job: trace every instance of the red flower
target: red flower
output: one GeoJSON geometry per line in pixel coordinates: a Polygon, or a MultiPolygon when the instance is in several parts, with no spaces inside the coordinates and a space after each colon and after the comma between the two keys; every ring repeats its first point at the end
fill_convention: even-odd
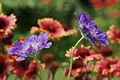
{"type": "Polygon", "coordinates": [[[51,0],[43,0],[41,1],[45,4],[50,4],[51,0]]]}
{"type": "Polygon", "coordinates": [[[75,77],[75,80],[93,80],[89,77],[85,77],[79,76],[81,77],[75,77]]]}
{"type": "Polygon", "coordinates": [[[65,32],[62,26],[62,24],[57,21],[58,21],[51,18],[44,18],[44,19],[39,19],[38,22],[40,28],[39,28],[38,29],[36,28],[36,29],[35,28],[31,28],[34,29],[34,30],[31,30],[31,32],[36,33],[36,31],[40,33],[45,33],[45,32],[48,32],[49,33],[49,37],[51,40],[58,40],[65,35],[65,32]],[[40,30],[38,31],[38,30],[40,30]],[[34,31],[35,30],[35,31],[34,31]]]}
{"type": "MultiPolygon", "coordinates": [[[[83,60],[84,64],[88,64],[88,62],[90,62],[91,60],[91,62],[95,61],[99,61],[103,58],[101,54],[92,54],[94,55],[86,56],[83,60]]],[[[91,63],[90,65],[92,65],[91,63]]]]}
{"type": "Polygon", "coordinates": [[[105,5],[108,7],[110,7],[116,4],[118,2],[115,0],[105,0],[105,5]]]}
{"type": "Polygon", "coordinates": [[[9,71],[9,66],[7,64],[6,59],[4,55],[0,54],[0,80],[6,80],[8,69],[9,71]]]}
{"type": "MultiPolygon", "coordinates": [[[[24,75],[25,73],[26,79],[27,80],[33,80],[31,79],[36,80],[37,74],[38,76],[38,63],[37,65],[36,61],[34,61],[30,63],[28,68],[25,72],[24,75]]],[[[43,70],[45,68],[45,64],[43,63],[39,63],[40,67],[39,66],[40,70],[43,70]]]]}
{"type": "Polygon", "coordinates": [[[101,54],[103,55],[101,56],[107,57],[111,56],[113,53],[112,49],[108,47],[105,47],[103,48],[99,51],[96,53],[101,54]]]}
{"type": "Polygon", "coordinates": [[[54,73],[57,69],[59,65],[56,61],[53,61],[49,63],[48,66],[50,70],[54,73]]]}
{"type": "Polygon", "coordinates": [[[7,36],[7,35],[11,33],[11,30],[15,29],[16,25],[15,21],[16,23],[16,19],[14,15],[12,13],[10,16],[2,15],[4,14],[0,15],[0,39],[2,39],[2,38],[7,36]]]}
{"type": "Polygon", "coordinates": [[[0,41],[0,43],[2,43],[9,45],[13,43],[12,42],[13,34],[10,34],[4,38],[3,37],[0,41]]]}
{"type": "Polygon", "coordinates": [[[108,38],[112,40],[110,41],[113,43],[120,43],[120,31],[119,30],[115,28],[115,25],[111,25],[113,26],[110,26],[110,30],[108,30],[107,35],[108,33],[108,38]]]}
{"type": "Polygon", "coordinates": [[[111,78],[109,77],[113,77],[117,75],[114,73],[119,73],[120,75],[120,68],[119,70],[120,65],[117,64],[120,64],[120,60],[116,59],[113,59],[107,58],[102,60],[97,64],[97,68],[99,73],[99,77],[103,78],[107,77],[111,78]]]}
{"type": "Polygon", "coordinates": [[[103,4],[102,0],[90,0],[93,5],[94,9],[97,10],[103,9],[103,4]]]}
{"type": "Polygon", "coordinates": [[[64,29],[65,33],[65,37],[66,36],[76,35],[77,34],[77,30],[75,29],[71,29],[66,25],[62,25],[64,29]]]}
{"type": "MultiPolygon", "coordinates": [[[[79,61],[75,62],[72,64],[72,70],[70,74],[70,76],[74,77],[78,77],[85,73],[89,72],[89,67],[83,63],[79,61]]],[[[69,70],[69,68],[68,70],[67,68],[65,76],[66,75],[67,77],[69,70]]]]}
{"type": "MultiPolygon", "coordinates": [[[[82,59],[86,57],[87,56],[94,54],[94,51],[89,49],[91,47],[84,47],[84,45],[81,45],[81,47],[77,49],[77,47],[74,52],[73,60],[80,59],[82,59]]],[[[73,48],[70,48],[65,55],[67,57],[71,57],[72,55],[73,48]]]]}
{"type": "Polygon", "coordinates": [[[120,11],[118,10],[113,10],[110,12],[110,16],[114,19],[115,19],[120,17],[120,11]]]}
{"type": "Polygon", "coordinates": [[[17,77],[22,78],[23,77],[25,72],[28,68],[29,64],[28,62],[24,61],[19,62],[15,61],[16,62],[12,62],[12,64],[13,70],[12,70],[14,74],[16,74],[17,77]]]}
{"type": "Polygon", "coordinates": [[[115,0],[90,0],[93,5],[94,9],[96,10],[100,10],[104,8],[105,7],[110,7],[116,4],[118,2],[115,0]]]}
{"type": "Polygon", "coordinates": [[[48,64],[48,63],[52,62],[55,58],[56,57],[52,54],[50,53],[48,53],[43,56],[43,61],[48,64]]]}
{"type": "Polygon", "coordinates": [[[38,73],[38,66],[36,62],[34,60],[29,66],[29,68],[25,71],[26,79],[27,80],[32,80],[30,79],[36,80],[36,77],[38,73]]]}

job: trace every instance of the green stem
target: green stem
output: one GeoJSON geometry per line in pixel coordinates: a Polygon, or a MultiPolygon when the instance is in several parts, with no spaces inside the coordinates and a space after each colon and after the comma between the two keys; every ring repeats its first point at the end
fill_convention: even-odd
{"type": "Polygon", "coordinates": [[[75,49],[77,46],[81,41],[84,37],[83,35],[78,41],[73,48],[72,54],[70,60],[70,66],[68,76],[67,80],[71,79],[70,78],[71,68],[72,70],[73,58],[75,49]]]}
{"type": "Polygon", "coordinates": [[[38,66],[38,75],[41,80],[40,70],[40,66],[38,61],[37,54],[35,56],[36,62],[38,66]]]}

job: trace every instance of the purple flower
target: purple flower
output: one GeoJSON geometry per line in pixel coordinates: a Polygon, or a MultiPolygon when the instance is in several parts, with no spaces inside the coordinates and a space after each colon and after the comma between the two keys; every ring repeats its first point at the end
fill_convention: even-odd
{"type": "Polygon", "coordinates": [[[88,39],[93,45],[99,44],[103,46],[108,46],[109,44],[108,40],[107,39],[107,34],[106,33],[101,31],[98,27],[95,22],[90,19],[90,16],[88,16],[84,13],[82,13],[76,18],[78,18],[80,25],[80,29],[81,29],[84,34],[85,32],[85,35],[88,39]]]}
{"type": "Polygon", "coordinates": [[[38,36],[34,35],[33,35],[30,37],[25,38],[23,43],[20,43],[18,40],[14,42],[14,47],[10,48],[8,52],[8,54],[13,55],[13,54],[17,54],[19,57],[15,60],[20,61],[25,60],[25,57],[30,56],[32,54],[34,54],[41,50],[45,48],[49,48],[52,44],[51,42],[48,42],[48,34],[46,33],[38,36]]]}

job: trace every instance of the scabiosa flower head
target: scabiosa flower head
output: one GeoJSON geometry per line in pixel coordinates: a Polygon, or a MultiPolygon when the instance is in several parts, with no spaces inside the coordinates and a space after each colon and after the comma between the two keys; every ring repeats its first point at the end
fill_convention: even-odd
{"type": "Polygon", "coordinates": [[[42,33],[43,33],[47,32],[49,35],[49,39],[54,40],[58,40],[62,37],[64,36],[65,32],[63,28],[61,23],[56,20],[55,20],[51,18],[46,18],[42,19],[38,19],[38,23],[40,28],[37,29],[37,26],[35,29],[35,27],[31,29],[32,34],[33,33],[37,33],[35,32],[39,33],[37,32],[42,33]]]}
{"type": "Polygon", "coordinates": [[[16,60],[19,61],[25,60],[25,56],[26,57],[32,54],[36,53],[41,50],[45,48],[49,48],[52,44],[51,42],[48,42],[48,34],[46,33],[38,36],[34,35],[33,35],[30,37],[25,38],[23,43],[22,43],[19,41],[18,40],[14,42],[14,46],[13,47],[9,49],[8,53],[11,55],[16,54],[19,56],[16,60]]]}
{"type": "Polygon", "coordinates": [[[115,25],[111,25],[110,28],[111,29],[107,31],[108,37],[111,41],[113,43],[120,43],[120,31],[119,30],[115,28],[115,25]]]}
{"type": "Polygon", "coordinates": [[[88,16],[84,13],[82,13],[77,17],[78,19],[80,24],[80,28],[85,35],[92,44],[98,47],[103,46],[108,46],[109,44],[107,38],[107,34],[106,33],[101,31],[98,27],[95,22],[90,19],[90,16],[88,16]]]}
{"type": "Polygon", "coordinates": [[[10,16],[8,16],[1,14],[0,17],[0,39],[4,38],[5,37],[12,32],[10,31],[14,29],[15,29],[16,25],[16,23],[15,23],[17,19],[16,18],[12,13],[10,16]]]}

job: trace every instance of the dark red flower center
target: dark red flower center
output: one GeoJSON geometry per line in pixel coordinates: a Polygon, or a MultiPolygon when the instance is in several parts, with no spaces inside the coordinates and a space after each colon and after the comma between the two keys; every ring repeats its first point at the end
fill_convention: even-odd
{"type": "Polygon", "coordinates": [[[36,75],[38,71],[37,72],[37,67],[33,67],[35,68],[31,69],[29,75],[36,75]]]}
{"type": "Polygon", "coordinates": [[[0,29],[4,29],[8,24],[8,23],[4,18],[0,18],[0,29]]]}
{"type": "Polygon", "coordinates": [[[80,56],[83,58],[86,56],[89,56],[90,54],[88,49],[80,48],[82,49],[78,49],[80,50],[78,51],[80,56]]]}
{"type": "Polygon", "coordinates": [[[4,64],[5,63],[0,63],[0,75],[3,75],[4,73],[4,71],[6,67],[4,64]]]}
{"type": "Polygon", "coordinates": [[[49,32],[54,33],[56,33],[56,28],[55,30],[54,26],[48,25],[43,29],[45,29],[49,32]]]}

